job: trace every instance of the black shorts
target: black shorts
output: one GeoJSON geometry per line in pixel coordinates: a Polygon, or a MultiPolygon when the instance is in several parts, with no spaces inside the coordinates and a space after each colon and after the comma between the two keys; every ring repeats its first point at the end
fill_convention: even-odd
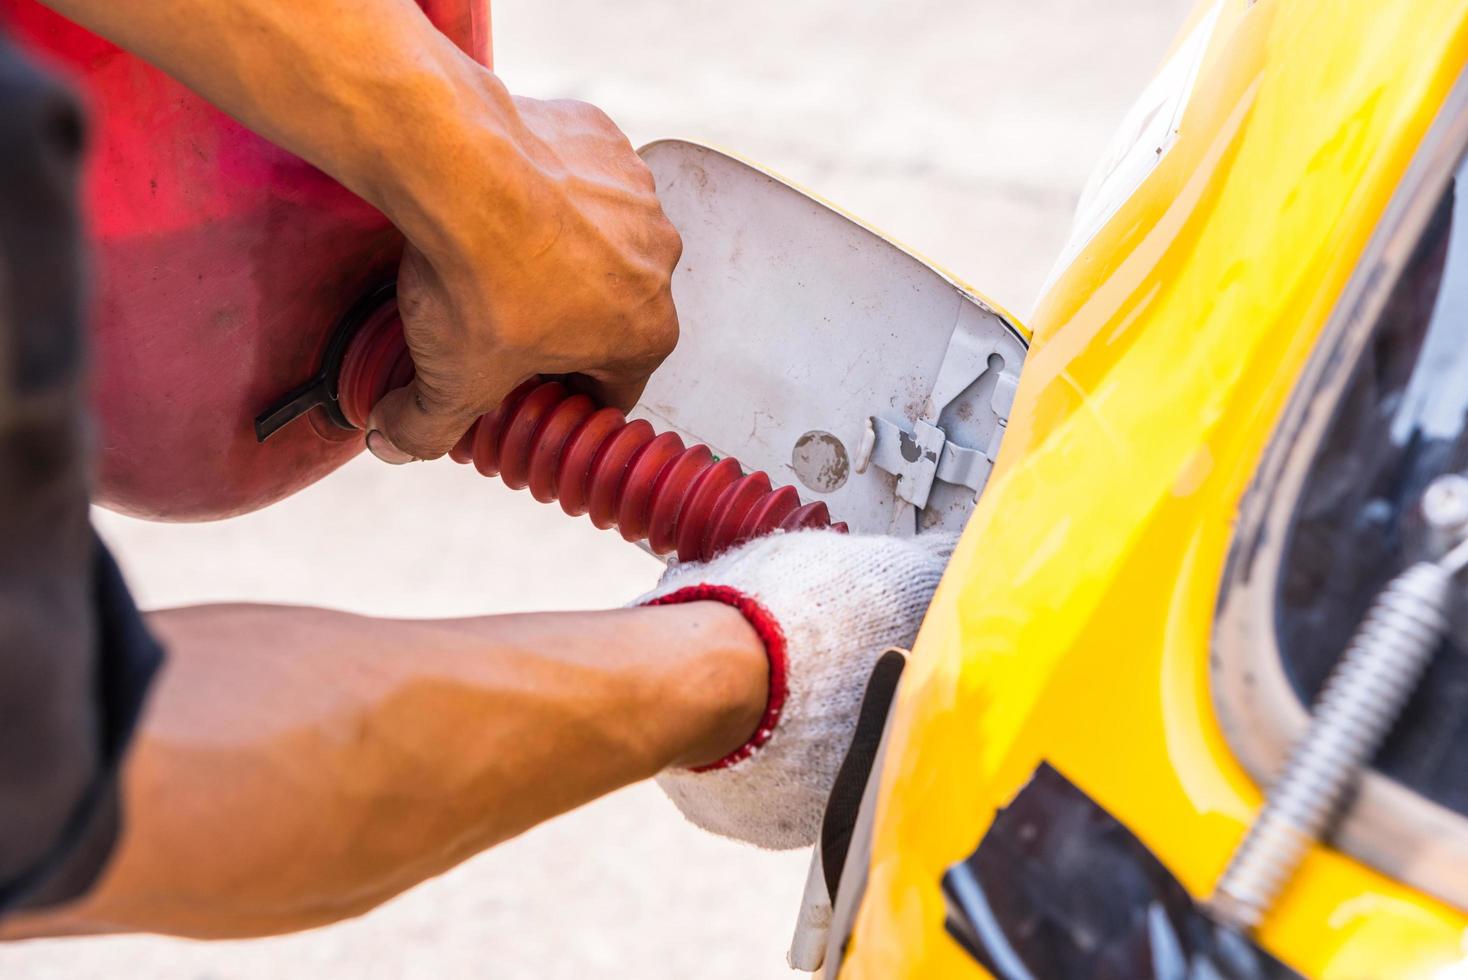
{"type": "Polygon", "coordinates": [[[118,830],[117,768],[149,683],[161,660],[161,650],[148,634],[114,563],[91,530],[88,517],[89,427],[85,409],[82,326],[86,301],[76,196],[84,131],[79,110],[69,91],[0,38],[0,911],[53,903],[77,896],[93,882],[109,855],[118,830]]]}

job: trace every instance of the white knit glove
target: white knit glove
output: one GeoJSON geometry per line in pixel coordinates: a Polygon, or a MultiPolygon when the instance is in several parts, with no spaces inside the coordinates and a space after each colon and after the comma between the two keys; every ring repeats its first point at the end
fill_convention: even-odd
{"type": "Polygon", "coordinates": [[[910,647],[954,545],[952,536],[927,535],[912,539],[849,535],[822,530],[780,534],[756,540],[708,563],[669,567],[656,589],[636,602],[640,605],[715,600],[740,608],[765,643],[770,660],[770,694],[762,723],[745,745],[711,766],[663,771],[656,781],[692,823],[709,831],[775,850],[807,846],[817,841],[827,798],[853,734],[866,682],[877,658],[887,647],[910,647]]]}

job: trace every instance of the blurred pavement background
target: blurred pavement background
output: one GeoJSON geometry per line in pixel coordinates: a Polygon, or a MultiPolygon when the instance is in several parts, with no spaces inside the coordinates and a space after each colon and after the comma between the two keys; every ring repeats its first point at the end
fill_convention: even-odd
{"type": "MultiPolygon", "coordinates": [[[[736,149],[852,211],[941,264],[1023,318],[1063,241],[1078,191],[1112,130],[1157,64],[1189,8],[1186,0],[890,2],[871,0],[628,0],[616,5],[580,0],[495,0],[496,65],[513,90],[529,95],[585,98],[604,107],[637,144],[665,136],[689,137],[736,149]]],[[[146,937],[34,942],[0,947],[0,976],[17,980],[104,978],[203,980],[325,978],[779,978],[804,874],[806,855],[761,853],[692,831],[651,786],[638,785],[553,821],[354,921],[286,938],[210,944],[146,937]]],[[[619,605],[651,585],[660,565],[637,550],[448,462],[392,469],[361,458],[318,486],[260,514],[208,526],[153,526],[103,513],[98,518],[146,607],[215,600],[250,600],[319,604],[383,615],[426,616],[619,605]]]]}

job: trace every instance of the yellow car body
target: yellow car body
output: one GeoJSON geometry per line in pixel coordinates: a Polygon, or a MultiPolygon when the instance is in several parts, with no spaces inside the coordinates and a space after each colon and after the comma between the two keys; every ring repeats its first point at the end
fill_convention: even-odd
{"type": "MultiPolygon", "coordinates": [[[[986,976],[946,932],[940,882],[945,869],[973,852],[997,810],[1009,803],[1042,761],[1050,763],[1139,837],[1197,899],[1207,898],[1261,803],[1261,791],[1226,743],[1210,693],[1209,658],[1220,585],[1239,504],[1315,343],[1431,123],[1468,62],[1468,5],[1450,0],[1219,0],[1200,5],[1182,36],[1198,50],[1173,143],[1054,279],[1030,320],[1033,341],[1000,457],[925,623],[899,693],[880,788],[867,885],[840,977],[878,979],[986,976]]],[[[1261,946],[1304,975],[1328,977],[1428,977],[1468,960],[1466,915],[1325,846],[1317,846],[1256,935],[1261,946]]]]}

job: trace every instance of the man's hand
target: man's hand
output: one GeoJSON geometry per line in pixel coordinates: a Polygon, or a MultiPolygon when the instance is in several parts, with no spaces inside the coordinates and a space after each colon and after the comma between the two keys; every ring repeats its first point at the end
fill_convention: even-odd
{"type": "Polygon", "coordinates": [[[399,300],[418,379],[377,406],[369,447],[394,462],[439,456],[519,382],[536,373],[581,375],[608,404],[630,408],[651,372],[672,349],[678,331],[668,284],[682,246],[656,200],[651,175],[607,116],[585,104],[514,99],[494,74],[468,57],[430,23],[414,0],[155,0],[123,5],[113,0],[44,0],[49,6],[159,66],[259,133],[322,169],[381,210],[410,241],[400,271],[399,300]]]}
{"type": "Polygon", "coordinates": [[[628,411],[635,403],[651,373],[672,350],[679,332],[669,285],[682,245],[656,199],[652,176],[620,131],[600,110],[580,102],[514,99],[519,124],[512,128],[524,158],[508,169],[515,206],[507,206],[505,180],[487,181],[483,188],[451,188],[460,205],[452,227],[434,230],[437,245],[408,246],[398,280],[399,307],[417,372],[412,384],[388,394],[372,412],[368,448],[388,462],[434,458],[449,450],[478,415],[490,410],[514,387],[532,374],[578,374],[600,401],[628,411]]]}

